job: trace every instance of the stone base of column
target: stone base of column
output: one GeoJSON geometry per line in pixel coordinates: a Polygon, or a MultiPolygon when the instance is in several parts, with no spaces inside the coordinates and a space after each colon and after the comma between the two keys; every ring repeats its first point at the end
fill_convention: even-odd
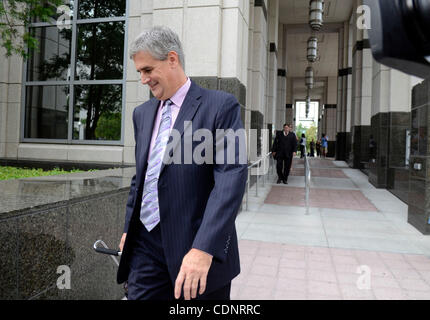
{"type": "Polygon", "coordinates": [[[347,132],[338,132],[336,136],[336,145],[335,160],[340,161],[346,161],[347,159],[347,132]]]}
{"type": "Polygon", "coordinates": [[[357,169],[363,169],[368,162],[369,158],[369,151],[368,149],[370,133],[371,126],[355,126],[351,128],[351,138],[352,142],[351,151],[349,152],[349,156],[348,163],[350,167],[357,169]]]}
{"type": "Polygon", "coordinates": [[[408,222],[424,234],[430,234],[430,226],[429,222],[430,214],[430,177],[428,169],[430,166],[430,149],[428,145],[429,139],[430,103],[430,80],[427,80],[413,87],[412,100],[411,125],[411,138],[409,176],[410,181],[409,186],[408,200],[409,204],[408,213],[408,222]]]}
{"type": "Polygon", "coordinates": [[[389,113],[379,113],[373,116],[371,120],[371,133],[376,143],[376,149],[369,151],[369,182],[377,188],[386,188],[405,202],[408,202],[408,191],[409,179],[408,168],[406,165],[406,135],[410,125],[410,112],[391,112],[389,113]]]}

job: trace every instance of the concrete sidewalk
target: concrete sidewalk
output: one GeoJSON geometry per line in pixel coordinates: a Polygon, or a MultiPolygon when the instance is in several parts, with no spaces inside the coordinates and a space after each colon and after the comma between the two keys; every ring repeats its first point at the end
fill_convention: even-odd
{"type": "Polygon", "coordinates": [[[239,240],[242,273],[232,282],[232,299],[382,299],[430,299],[430,237],[424,236],[407,222],[407,205],[386,190],[374,188],[362,172],[348,167],[345,163],[323,159],[311,159],[310,164],[312,171],[309,215],[304,205],[304,193],[303,160],[295,159],[293,172],[288,181],[288,185],[276,184],[276,176],[270,176],[264,188],[259,184],[259,197],[255,197],[255,186],[250,189],[248,211],[242,211],[238,216],[236,222],[239,240]]]}

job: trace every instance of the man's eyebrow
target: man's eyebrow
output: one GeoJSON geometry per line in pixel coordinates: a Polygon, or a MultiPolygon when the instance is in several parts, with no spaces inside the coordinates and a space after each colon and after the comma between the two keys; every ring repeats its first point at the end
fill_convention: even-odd
{"type": "Polygon", "coordinates": [[[153,69],[153,67],[147,66],[143,67],[139,68],[141,69],[137,69],[137,72],[144,71],[149,71],[153,69]]]}

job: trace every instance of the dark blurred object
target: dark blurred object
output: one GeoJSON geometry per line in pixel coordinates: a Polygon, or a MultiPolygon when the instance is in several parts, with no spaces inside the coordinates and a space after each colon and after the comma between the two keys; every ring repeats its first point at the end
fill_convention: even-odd
{"type": "Polygon", "coordinates": [[[430,75],[430,0],[364,0],[364,4],[370,7],[371,23],[371,29],[368,29],[370,43],[374,59],[385,65],[412,75],[427,79],[430,75]]]}

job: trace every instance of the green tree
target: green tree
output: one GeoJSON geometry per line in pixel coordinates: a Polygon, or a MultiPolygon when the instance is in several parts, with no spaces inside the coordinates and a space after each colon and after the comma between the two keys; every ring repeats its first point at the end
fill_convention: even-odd
{"type": "Polygon", "coordinates": [[[313,139],[316,144],[317,138],[317,131],[318,129],[314,122],[313,122],[311,126],[308,128],[307,128],[305,133],[307,140],[307,148],[310,148],[310,143],[312,140],[313,139]]]}
{"type": "Polygon", "coordinates": [[[28,49],[38,49],[38,40],[28,31],[28,27],[31,22],[36,21],[46,22],[51,20],[57,12],[57,8],[63,4],[64,4],[64,0],[52,0],[48,1],[32,0],[2,0],[0,3],[0,46],[6,50],[6,57],[16,54],[26,58],[30,55],[28,49]]]}
{"type": "Polygon", "coordinates": [[[106,140],[117,141],[121,139],[121,113],[118,112],[116,113],[103,114],[98,121],[98,125],[95,131],[96,139],[101,139],[106,140]]]}
{"type": "Polygon", "coordinates": [[[306,138],[307,146],[307,150],[310,150],[310,142],[314,139],[315,144],[317,140],[317,131],[318,129],[315,123],[314,121],[310,127],[305,126],[301,123],[299,123],[296,127],[296,134],[300,142],[301,136],[304,132],[306,138]]]}

